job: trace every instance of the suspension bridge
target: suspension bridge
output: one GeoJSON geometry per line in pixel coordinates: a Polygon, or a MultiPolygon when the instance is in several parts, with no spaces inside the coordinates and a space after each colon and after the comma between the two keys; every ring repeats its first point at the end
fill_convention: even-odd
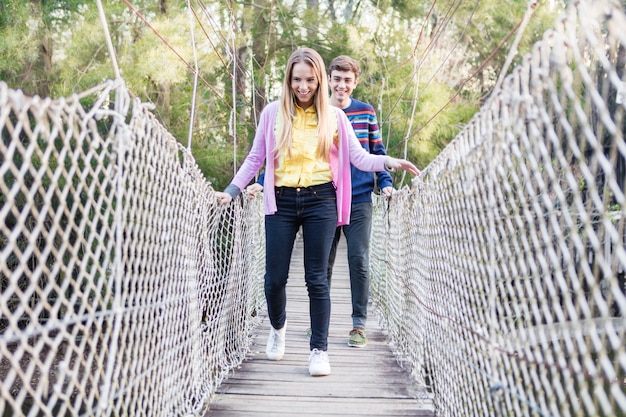
{"type": "MultiPolygon", "coordinates": [[[[149,105],[132,98],[120,78],[63,100],[29,96],[0,82],[0,414],[35,416],[189,416],[262,415],[243,408],[230,415],[231,404],[263,406],[258,398],[280,386],[323,415],[356,402],[350,377],[362,378],[363,385],[375,389],[368,376],[346,371],[362,355],[380,355],[380,365],[369,370],[382,382],[377,391],[365,391],[360,410],[404,409],[408,415],[472,416],[626,416],[626,304],[624,274],[626,267],[626,164],[625,119],[626,16],[620,1],[573,1],[555,25],[509,75],[470,122],[412,184],[396,192],[390,201],[375,198],[371,264],[373,329],[372,349],[330,351],[333,376],[291,382],[276,375],[290,361],[275,365],[265,379],[246,379],[250,391],[235,397],[237,379],[260,362],[255,355],[266,334],[263,292],[264,235],[261,203],[244,195],[226,207],[216,205],[214,191],[187,150],[152,115],[149,105]],[[384,390],[393,372],[398,391],[384,390]]],[[[294,332],[287,337],[295,374],[306,320],[294,309],[294,332]]],[[[337,284],[333,314],[340,314],[347,289],[337,284]]],[[[292,300],[299,300],[297,267],[292,274],[292,300]]],[[[343,338],[340,322],[331,326],[332,344],[343,338]]],[[[304,407],[284,409],[304,415],[304,407]]],[[[276,397],[270,407],[282,408],[276,397]]]]}
{"type": "Polygon", "coordinates": [[[212,401],[208,416],[212,417],[229,416],[383,416],[434,416],[432,398],[424,385],[416,384],[408,370],[400,367],[374,313],[368,321],[368,345],[362,349],[347,347],[348,332],[352,329],[350,287],[345,243],[342,237],[338,250],[338,261],[335,266],[333,275],[331,325],[329,331],[329,352],[333,374],[327,378],[313,378],[309,376],[307,365],[309,350],[309,341],[306,331],[309,326],[308,296],[304,284],[303,243],[299,239],[295,245],[288,286],[288,326],[285,358],[279,362],[266,360],[264,352],[270,325],[267,317],[257,329],[247,358],[218,388],[212,401]]]}

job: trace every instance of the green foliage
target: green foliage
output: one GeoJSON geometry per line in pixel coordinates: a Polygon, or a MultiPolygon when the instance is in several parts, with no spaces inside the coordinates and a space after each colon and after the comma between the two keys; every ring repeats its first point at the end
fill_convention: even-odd
{"type": "MultiPolygon", "coordinates": [[[[200,19],[194,23],[198,67],[200,72],[191,147],[201,169],[216,188],[222,188],[230,181],[235,158],[238,165],[247,153],[254,133],[255,117],[266,102],[279,97],[286,59],[297,46],[310,46],[318,50],[327,63],[338,54],[351,55],[361,63],[362,75],[354,97],[372,103],[378,112],[384,140],[391,155],[410,158],[424,168],[472,117],[493,84],[506,58],[511,39],[494,56],[487,67],[468,83],[463,83],[487,58],[520,21],[527,7],[527,1],[515,0],[460,3],[450,0],[439,0],[429,17],[432,1],[388,0],[352,3],[352,9],[344,11],[340,2],[332,14],[324,1],[296,0],[289,2],[257,1],[253,3],[210,0],[191,3],[200,19]],[[233,64],[239,65],[236,96],[232,98],[233,64]]],[[[87,0],[43,0],[39,2],[5,0],[0,5],[0,78],[30,94],[47,94],[57,97],[83,91],[113,77],[113,67],[95,3],[87,0]]],[[[134,0],[133,5],[150,23],[151,28],[120,0],[103,0],[107,21],[120,71],[129,89],[143,101],[154,103],[156,115],[177,140],[186,145],[188,141],[194,76],[188,65],[193,66],[194,58],[186,0],[134,0]]],[[[553,22],[561,8],[550,8],[541,1],[519,45],[518,60],[553,22]]]]}
{"type": "MultiPolygon", "coordinates": [[[[450,35],[453,39],[457,37],[461,39],[467,55],[472,66],[477,68],[484,64],[486,69],[479,75],[482,80],[483,95],[493,86],[506,60],[517,33],[515,29],[521,23],[530,3],[525,0],[509,0],[504,6],[502,1],[490,0],[476,3],[461,3],[460,7],[454,12],[450,27],[450,35]]],[[[539,2],[538,8],[532,12],[528,26],[522,34],[522,39],[509,71],[513,68],[530,49],[535,42],[540,39],[546,29],[553,26],[557,14],[561,12],[564,5],[560,7],[552,7],[545,4],[547,2],[539,2]]],[[[444,0],[437,3],[436,20],[440,20],[451,10],[457,6],[457,2],[450,0],[444,0]]]]}
{"type": "Polygon", "coordinates": [[[438,84],[430,87],[425,95],[420,98],[420,105],[416,123],[421,127],[411,145],[411,149],[417,163],[424,167],[432,161],[472,118],[479,109],[477,105],[477,99],[468,99],[456,97],[453,101],[448,100],[455,93],[444,85],[438,84]],[[438,112],[437,117],[432,117],[438,112]]]}
{"type": "Polygon", "coordinates": [[[29,4],[21,0],[3,0],[0,4],[0,30],[4,32],[7,29],[13,26],[17,29],[20,26],[24,26],[30,15],[29,4]]]}
{"type": "Polygon", "coordinates": [[[37,61],[39,55],[40,41],[41,36],[37,19],[37,12],[35,8],[31,8],[30,3],[19,0],[8,0],[0,3],[0,79],[4,80],[10,85],[16,88],[23,88],[24,74],[30,70],[33,62],[37,61]]]}
{"type": "MultiPolygon", "coordinates": [[[[234,147],[231,143],[227,143],[216,141],[207,141],[199,143],[195,142],[192,148],[192,153],[199,167],[209,181],[215,189],[222,190],[227,186],[234,175],[233,163],[234,157],[234,147]]],[[[237,167],[239,167],[249,150],[249,145],[244,141],[240,141],[237,147],[237,167]]]]}
{"type": "Polygon", "coordinates": [[[73,20],[73,13],[77,12],[81,7],[85,5],[85,0],[40,0],[40,2],[42,13],[42,18],[45,24],[49,25],[56,21],[56,22],[71,23],[73,20]]]}
{"type": "Polygon", "coordinates": [[[95,6],[85,14],[77,18],[68,43],[68,47],[61,47],[57,54],[64,56],[63,63],[59,62],[55,67],[59,74],[59,81],[54,87],[54,96],[61,97],[85,90],[113,78],[113,69],[106,46],[106,42],[101,25],[95,17],[95,6]]]}
{"type": "Polygon", "coordinates": [[[372,5],[382,10],[390,8],[396,11],[403,16],[423,16],[427,11],[431,4],[430,2],[411,0],[378,0],[372,1],[372,5]]]}

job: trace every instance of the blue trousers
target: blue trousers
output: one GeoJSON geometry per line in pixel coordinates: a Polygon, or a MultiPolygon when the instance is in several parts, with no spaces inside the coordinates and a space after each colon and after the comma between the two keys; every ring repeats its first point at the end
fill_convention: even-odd
{"type": "Polygon", "coordinates": [[[304,246],[304,258],[305,280],[309,298],[309,307],[311,330],[310,349],[327,350],[328,331],[330,319],[330,294],[327,276],[329,255],[337,224],[336,191],[332,183],[304,188],[276,187],[277,213],[265,216],[266,246],[266,270],[264,287],[270,323],[276,329],[281,329],[286,323],[286,287],[294,242],[299,228],[302,227],[304,246]]]}
{"type": "Polygon", "coordinates": [[[350,225],[337,227],[329,258],[328,280],[330,285],[332,274],[332,269],[335,262],[337,246],[340,239],[342,230],[346,239],[351,292],[353,327],[365,328],[367,319],[367,311],[369,295],[369,262],[370,238],[372,223],[372,204],[368,202],[362,203],[353,203],[351,208],[350,225]]]}

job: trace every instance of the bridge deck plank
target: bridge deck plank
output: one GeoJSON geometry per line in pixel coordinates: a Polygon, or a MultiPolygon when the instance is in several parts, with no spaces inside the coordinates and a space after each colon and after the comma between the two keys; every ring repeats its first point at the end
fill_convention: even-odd
{"type": "Polygon", "coordinates": [[[223,381],[211,403],[207,417],[280,416],[316,417],[329,416],[435,416],[431,403],[416,400],[417,391],[425,391],[415,385],[407,372],[399,366],[387,342],[374,311],[370,308],[367,331],[369,342],[365,348],[351,348],[347,346],[348,333],[351,328],[351,309],[348,270],[345,243],[342,237],[333,276],[331,292],[332,307],[328,350],[332,371],[331,375],[323,377],[309,377],[307,364],[309,348],[306,330],[309,326],[308,309],[308,298],[305,285],[301,242],[297,242],[293,255],[288,285],[287,312],[286,352],[284,358],[278,362],[266,360],[264,352],[266,340],[269,329],[269,320],[265,317],[256,330],[251,351],[239,369],[233,372],[223,381]]]}

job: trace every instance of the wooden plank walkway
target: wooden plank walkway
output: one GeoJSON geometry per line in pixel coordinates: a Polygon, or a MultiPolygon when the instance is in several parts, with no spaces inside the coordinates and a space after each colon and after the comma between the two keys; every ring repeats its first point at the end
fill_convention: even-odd
{"type": "Polygon", "coordinates": [[[243,364],[222,383],[212,401],[207,417],[294,416],[302,417],[341,416],[435,416],[431,402],[416,399],[417,392],[425,392],[423,388],[415,386],[407,372],[399,367],[378,323],[378,318],[370,307],[367,330],[369,342],[365,348],[351,348],[347,346],[348,334],[351,329],[351,308],[348,270],[345,243],[343,236],[337,254],[331,291],[332,305],[328,352],[332,371],[330,376],[312,377],[308,374],[309,341],[305,331],[309,327],[308,298],[304,281],[302,242],[298,240],[294,249],[287,291],[287,311],[286,354],[280,362],[265,359],[265,345],[269,331],[269,321],[266,316],[256,331],[251,351],[243,364]]]}

